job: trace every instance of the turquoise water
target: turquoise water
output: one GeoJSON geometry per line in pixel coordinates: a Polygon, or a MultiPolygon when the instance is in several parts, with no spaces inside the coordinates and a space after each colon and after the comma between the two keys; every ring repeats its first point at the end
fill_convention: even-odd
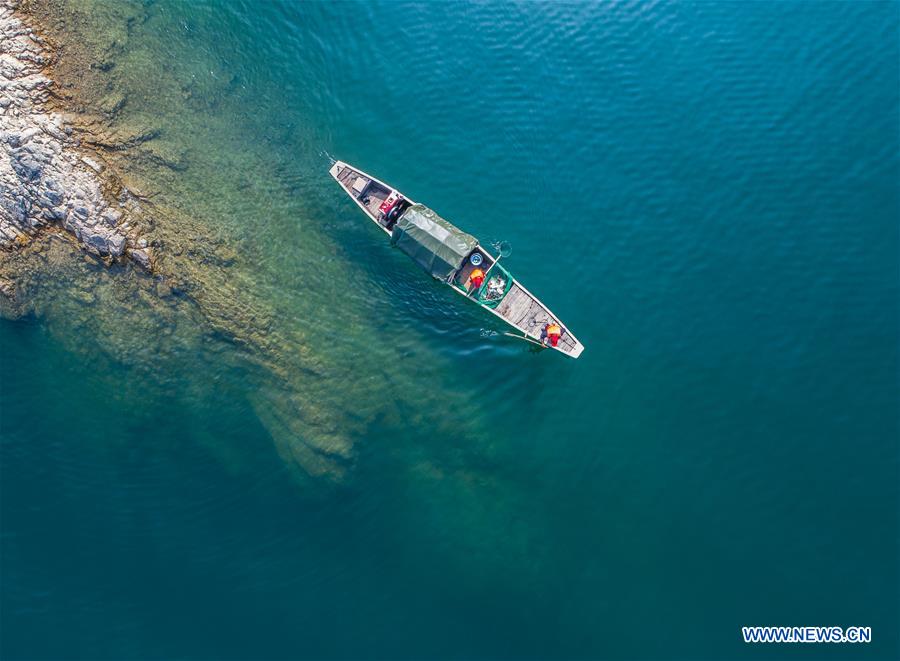
{"type": "Polygon", "coordinates": [[[119,30],[109,84],[128,93],[121,122],[156,121],[184,169],[149,176],[164,196],[234,248],[236,292],[272,316],[279,338],[316,330],[271,350],[290,367],[277,378],[244,365],[239,344],[179,312],[163,323],[100,294],[93,305],[120,315],[97,325],[73,323],[63,285],[47,284],[38,315],[0,323],[0,533],[0,652],[4,658],[765,658],[896,658],[898,654],[898,331],[899,7],[892,3],[366,4],[202,2],[127,6],[77,4],[89,25],[119,30]],[[528,352],[485,315],[438,286],[388,246],[327,176],[330,156],[353,163],[400,188],[487,242],[510,242],[509,268],[571,326],[587,348],[579,361],[528,352]],[[742,645],[740,625],[872,625],[872,646],[774,650],[742,645]],[[297,479],[309,465],[286,449],[310,429],[303,407],[315,403],[348,450],[339,479],[297,479]],[[293,405],[272,416],[270,391],[285,391],[293,405]],[[319,358],[294,358],[299,345],[319,358]]]}

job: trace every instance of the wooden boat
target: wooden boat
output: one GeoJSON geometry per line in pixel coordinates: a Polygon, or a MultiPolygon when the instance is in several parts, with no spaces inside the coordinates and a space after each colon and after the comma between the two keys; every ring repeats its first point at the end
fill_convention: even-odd
{"type": "Polygon", "coordinates": [[[457,228],[426,207],[415,202],[387,184],[338,160],[330,169],[330,174],[373,223],[391,238],[391,243],[402,250],[434,277],[446,283],[452,290],[478,305],[519,331],[521,335],[508,334],[558,351],[576,359],[584,348],[571,332],[548,308],[509,273],[496,257],[478,243],[477,239],[457,228]],[[549,324],[557,324],[562,330],[556,346],[552,348],[545,332],[549,324]],[[484,280],[480,287],[473,287],[469,276],[477,267],[484,272],[484,280]]]}

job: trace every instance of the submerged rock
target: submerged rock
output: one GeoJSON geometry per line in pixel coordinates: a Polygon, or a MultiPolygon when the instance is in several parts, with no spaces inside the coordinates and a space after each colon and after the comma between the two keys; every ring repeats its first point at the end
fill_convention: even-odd
{"type": "Polygon", "coordinates": [[[130,250],[129,256],[133,259],[132,260],[149,272],[152,268],[152,264],[150,250],[146,248],[141,248],[139,249],[130,250]]]}

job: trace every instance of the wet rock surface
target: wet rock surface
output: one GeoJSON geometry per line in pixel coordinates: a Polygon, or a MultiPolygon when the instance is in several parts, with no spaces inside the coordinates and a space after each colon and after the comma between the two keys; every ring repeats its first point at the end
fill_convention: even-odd
{"type": "MultiPolygon", "coordinates": [[[[99,174],[103,169],[97,157],[83,155],[79,149],[79,142],[60,114],[47,107],[52,94],[52,80],[44,73],[51,59],[45,41],[15,13],[13,2],[0,2],[0,249],[10,250],[25,246],[44,231],[61,229],[70,234],[84,250],[104,258],[116,259],[124,255],[135,237],[128,237],[127,211],[134,202],[125,190],[120,190],[117,199],[110,196],[99,174]]],[[[149,252],[143,251],[136,260],[141,266],[150,267],[149,252]]]]}

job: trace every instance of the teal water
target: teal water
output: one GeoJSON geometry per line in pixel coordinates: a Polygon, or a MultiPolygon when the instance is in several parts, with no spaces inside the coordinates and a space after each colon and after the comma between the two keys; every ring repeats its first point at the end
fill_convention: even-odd
{"type": "Polygon", "coordinates": [[[66,282],[37,284],[38,313],[0,324],[0,654],[4,658],[896,658],[900,652],[898,489],[898,287],[900,11],[895,3],[362,4],[213,2],[116,5],[76,2],[90,35],[115,33],[109,85],[127,94],[121,121],[162,126],[161,146],[180,160],[178,172],[144,172],[163,196],[235,250],[235,296],[273,320],[274,347],[286,375],[246,366],[241,344],[178,308],[164,318],[125,304],[105,279],[81,310],[106,316],[95,324],[73,314],[66,282]],[[511,243],[510,269],[570,325],[587,348],[579,361],[530,352],[388,247],[326,175],[330,156],[354,163],[400,188],[482,239],[511,243]],[[871,625],[874,643],[864,647],[749,648],[740,641],[741,625],[871,625]],[[342,456],[339,478],[309,478],[302,436],[323,431],[342,456]]]}

